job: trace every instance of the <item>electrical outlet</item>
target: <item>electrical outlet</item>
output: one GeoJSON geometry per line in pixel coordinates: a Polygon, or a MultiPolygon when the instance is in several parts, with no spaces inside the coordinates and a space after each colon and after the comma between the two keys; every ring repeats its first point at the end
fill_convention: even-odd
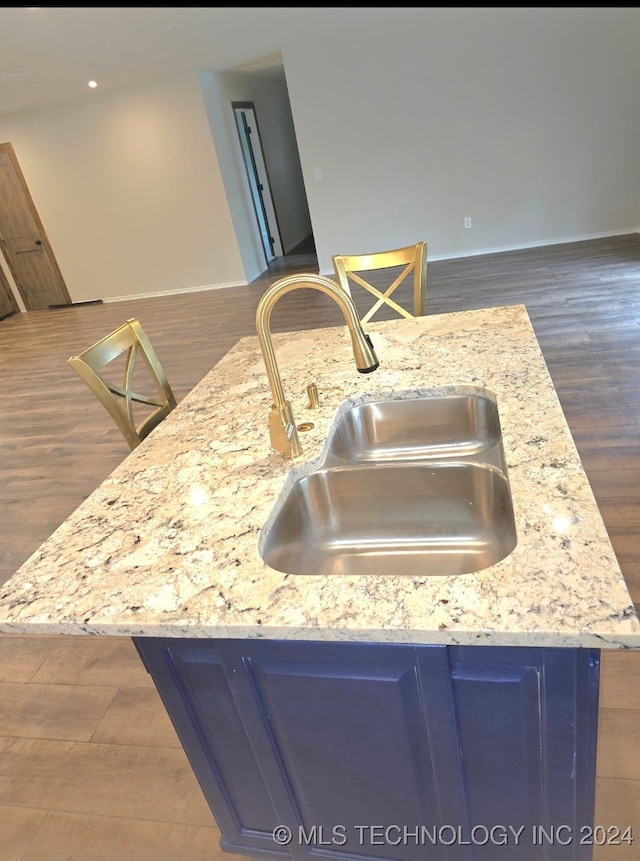
{"type": "Polygon", "coordinates": [[[467,229],[471,229],[472,227],[472,218],[469,216],[465,217],[464,218],[464,228],[467,229]]]}
{"type": "Polygon", "coordinates": [[[314,168],[313,171],[314,180],[317,181],[322,181],[322,172],[320,168],[314,168]]]}

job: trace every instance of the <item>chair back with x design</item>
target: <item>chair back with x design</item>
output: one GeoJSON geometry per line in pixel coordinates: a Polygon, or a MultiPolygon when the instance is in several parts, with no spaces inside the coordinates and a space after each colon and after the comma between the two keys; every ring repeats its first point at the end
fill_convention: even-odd
{"type": "Polygon", "coordinates": [[[383,305],[389,306],[401,316],[409,318],[426,315],[426,289],[427,243],[423,241],[416,244],[393,250],[357,255],[334,255],[332,259],[337,279],[345,291],[352,295],[351,285],[358,285],[373,295],[376,300],[360,320],[364,323],[368,322],[383,305]],[[412,313],[394,299],[391,295],[412,276],[412,313]],[[390,284],[371,284],[372,279],[380,282],[379,278],[364,278],[362,273],[377,272],[385,274],[382,270],[388,270],[387,274],[392,279],[390,284]]]}
{"type": "Polygon", "coordinates": [[[84,381],[107,411],[122,433],[132,450],[176,407],[176,401],[164,371],[152,346],[139,321],[133,317],[78,355],[69,358],[68,362],[84,381]],[[140,366],[135,363],[138,356],[142,357],[147,372],[142,379],[138,372],[134,383],[134,372],[140,366]],[[141,382],[153,391],[148,395],[135,390],[141,382]],[[122,383],[116,382],[111,378],[114,373],[121,375],[122,383]],[[144,417],[138,416],[143,411],[144,417]]]}

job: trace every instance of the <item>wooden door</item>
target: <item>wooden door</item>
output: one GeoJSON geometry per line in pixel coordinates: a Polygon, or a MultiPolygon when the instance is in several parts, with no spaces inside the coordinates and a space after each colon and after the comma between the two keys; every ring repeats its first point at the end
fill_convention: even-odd
{"type": "Polygon", "coordinates": [[[0,144],[0,246],[28,311],[47,309],[52,305],[71,304],[70,297],[12,147],[10,143],[0,144]]]}
{"type": "Polygon", "coordinates": [[[0,321],[6,317],[18,312],[19,308],[4,274],[4,273],[0,267],[0,321]]]}

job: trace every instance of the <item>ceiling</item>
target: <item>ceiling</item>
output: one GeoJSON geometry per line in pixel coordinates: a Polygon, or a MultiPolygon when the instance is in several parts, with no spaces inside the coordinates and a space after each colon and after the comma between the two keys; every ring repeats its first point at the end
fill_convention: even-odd
{"type": "Polygon", "coordinates": [[[248,66],[262,74],[283,75],[281,52],[287,45],[300,40],[330,40],[336,29],[359,29],[363,24],[416,13],[416,9],[329,8],[313,7],[288,8],[160,7],[142,8],[114,7],[0,7],[0,116],[89,94],[88,81],[94,79],[98,84],[97,92],[203,69],[219,71],[248,66]]]}

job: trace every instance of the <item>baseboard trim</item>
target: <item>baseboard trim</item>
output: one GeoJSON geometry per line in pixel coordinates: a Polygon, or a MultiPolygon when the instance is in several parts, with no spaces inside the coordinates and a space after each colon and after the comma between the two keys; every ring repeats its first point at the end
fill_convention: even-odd
{"type": "MultiPolygon", "coordinates": [[[[429,252],[429,261],[443,261],[494,254],[589,241],[633,234],[640,233],[640,227],[589,235],[578,236],[551,241],[547,240],[483,249],[479,249],[442,255],[433,255],[429,252]]],[[[101,303],[111,303],[128,301],[137,299],[161,297],[182,294],[247,286],[250,282],[246,280],[226,283],[180,288],[170,290],[140,293],[116,296],[93,300],[74,302],[70,305],[62,305],[48,306],[52,308],[61,308],[101,303]]],[[[335,274],[332,268],[321,274],[334,278],[335,274]]]]}
{"type": "MultiPolygon", "coordinates": [[[[548,240],[484,249],[479,249],[442,255],[433,255],[429,250],[428,261],[445,261],[519,251],[523,250],[598,240],[640,233],[640,228],[630,228],[622,230],[560,239],[552,241],[548,240]]],[[[335,271],[331,268],[319,273],[335,279],[335,271]]]]}
{"type": "Polygon", "coordinates": [[[171,290],[140,293],[110,297],[104,297],[101,301],[105,303],[111,303],[146,298],[151,298],[206,291],[239,287],[248,285],[247,280],[227,283],[210,285],[204,285],[193,287],[179,288],[171,290]]]}
{"type": "Polygon", "coordinates": [[[447,255],[435,256],[429,255],[429,260],[448,260],[501,253],[567,244],[591,241],[639,233],[640,229],[636,228],[631,228],[622,230],[588,235],[584,235],[554,240],[545,240],[508,246],[504,246],[458,253],[451,255],[447,255]]]}
{"type": "Polygon", "coordinates": [[[103,303],[103,299],[95,299],[89,300],[79,301],[67,303],[53,304],[48,306],[48,310],[69,308],[103,303]]]}

